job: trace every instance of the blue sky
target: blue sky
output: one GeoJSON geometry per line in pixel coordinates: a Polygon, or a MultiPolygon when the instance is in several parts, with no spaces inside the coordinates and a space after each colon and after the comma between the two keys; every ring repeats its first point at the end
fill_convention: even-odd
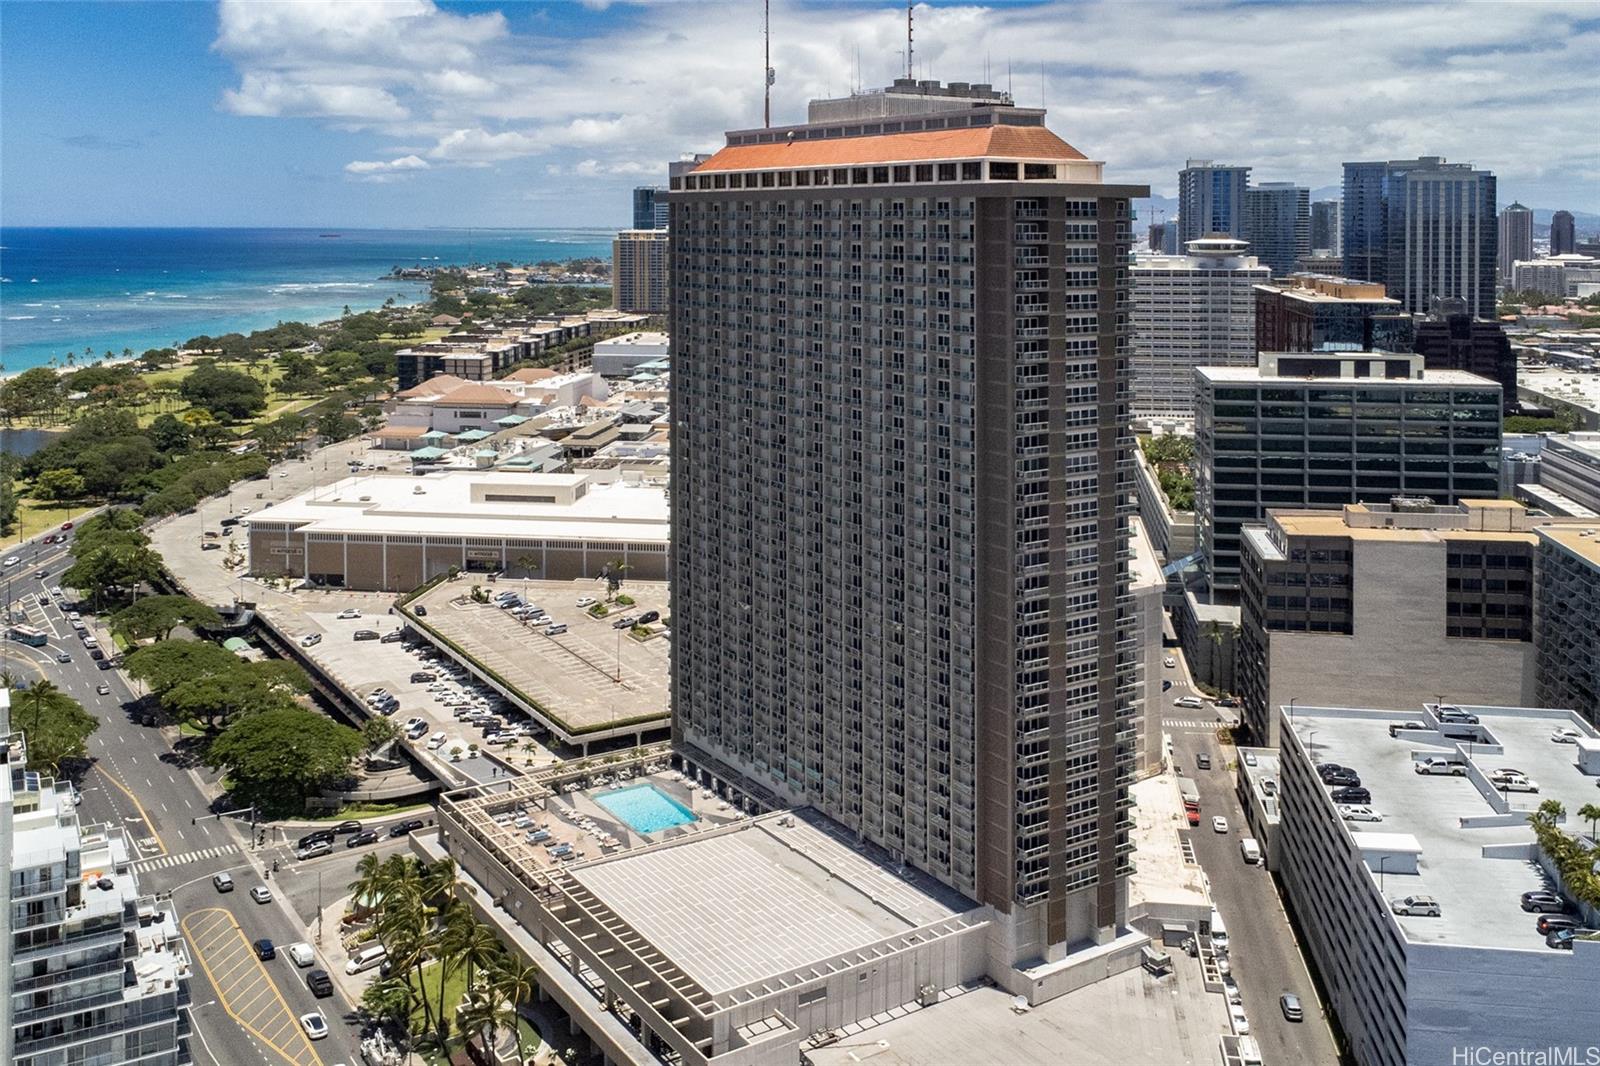
{"type": "MultiPolygon", "coordinates": [[[[9,225],[610,226],[626,221],[628,187],[662,178],[667,159],[717,146],[721,130],[760,123],[760,3],[436,3],[420,0],[254,3],[5,3],[0,14],[0,220],[9,225]]],[[[1393,4],[1173,4],[1070,1],[919,7],[917,76],[956,80],[1012,82],[1020,104],[1049,106],[1053,128],[1092,157],[1108,161],[1108,175],[1170,193],[1186,156],[1252,164],[1257,179],[1333,185],[1343,160],[1436,154],[1485,166],[1500,175],[1501,201],[1600,212],[1600,110],[1582,86],[1600,45],[1600,23],[1583,4],[1477,3],[1455,9],[1393,4]]],[[[904,8],[896,4],[774,2],[774,121],[801,121],[809,97],[847,92],[855,78],[879,86],[903,68],[904,8]]]]}

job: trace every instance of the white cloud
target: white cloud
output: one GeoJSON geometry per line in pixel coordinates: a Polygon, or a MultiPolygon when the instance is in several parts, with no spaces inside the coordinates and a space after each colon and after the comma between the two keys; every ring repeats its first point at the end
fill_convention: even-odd
{"type": "MultiPolygon", "coordinates": [[[[1600,111],[1571,78],[1600,47],[1600,30],[1573,5],[1540,2],[1445,7],[1359,3],[1195,5],[1064,2],[918,7],[916,76],[1013,84],[1019,104],[1049,106],[1051,127],[1089,156],[1107,161],[1109,175],[1171,193],[1184,159],[1193,155],[1250,164],[1259,180],[1294,179],[1316,186],[1336,181],[1343,160],[1435,154],[1488,167],[1501,177],[1501,199],[1600,209],[1600,111]]],[[[338,3],[223,0],[216,50],[236,64],[240,83],[222,98],[225,108],[248,115],[310,117],[439,166],[515,166],[528,182],[558,176],[590,179],[572,195],[610,204],[602,218],[620,218],[626,184],[664,177],[666,161],[720,144],[723,130],[760,124],[760,8],[729,2],[630,7],[625,17],[593,13],[590,39],[540,38],[513,29],[497,12],[460,14],[424,0],[342,0],[338,3]]],[[[801,121],[808,98],[848,93],[861,56],[861,81],[870,89],[903,72],[903,8],[781,2],[773,11],[774,121],[801,121]]]]}
{"type": "Polygon", "coordinates": [[[347,174],[370,181],[376,177],[392,177],[429,168],[430,164],[425,160],[415,155],[408,155],[386,161],[353,161],[345,165],[344,169],[347,174]]]}

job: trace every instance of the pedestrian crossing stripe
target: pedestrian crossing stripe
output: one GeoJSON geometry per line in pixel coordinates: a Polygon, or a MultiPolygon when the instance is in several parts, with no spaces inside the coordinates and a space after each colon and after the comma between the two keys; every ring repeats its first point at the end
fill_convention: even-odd
{"type": "Polygon", "coordinates": [[[241,849],[236,843],[174,855],[170,855],[136,861],[132,864],[135,870],[141,872],[172,867],[195,861],[240,853],[241,849]]]}
{"type": "Polygon", "coordinates": [[[1219,727],[1220,723],[1213,720],[1185,719],[1167,719],[1163,721],[1163,727],[1188,728],[1198,728],[1213,729],[1219,727]]]}

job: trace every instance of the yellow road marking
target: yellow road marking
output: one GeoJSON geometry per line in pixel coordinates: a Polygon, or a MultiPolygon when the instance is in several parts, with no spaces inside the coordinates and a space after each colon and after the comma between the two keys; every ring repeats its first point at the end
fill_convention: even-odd
{"type": "MultiPolygon", "coordinates": [[[[304,1050],[292,1052],[276,1041],[266,1036],[234,1009],[227,992],[216,978],[202,951],[197,948],[195,955],[217,995],[217,1002],[235,1022],[294,1066],[322,1066],[322,1060],[311,1043],[291,1027],[291,1037],[296,1038],[283,1043],[297,1044],[304,1050]]],[[[257,975],[273,993],[286,1018],[293,1022],[296,1017],[266,970],[255,957],[247,938],[230,913],[218,908],[209,908],[186,915],[181,924],[193,944],[193,935],[189,923],[202,915],[221,915],[220,920],[230,926],[247,952],[246,958],[257,962],[257,975]]],[[[280,1033],[281,1023],[273,1029],[274,1034],[280,1033]]],[[[252,1018],[260,1018],[258,1013],[252,1018]]]]}
{"type": "Polygon", "coordinates": [[[155,840],[159,848],[159,854],[164,855],[168,853],[168,849],[160,837],[151,819],[134,793],[109,770],[97,763],[97,767],[105,777],[109,781],[128,797],[138,811],[151,838],[155,840]]]}

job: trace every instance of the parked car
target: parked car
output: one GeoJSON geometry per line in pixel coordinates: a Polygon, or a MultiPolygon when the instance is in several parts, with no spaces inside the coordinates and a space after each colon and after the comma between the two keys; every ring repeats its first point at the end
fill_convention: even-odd
{"type": "Polygon", "coordinates": [[[1375,811],[1370,806],[1342,804],[1337,807],[1340,817],[1347,821],[1358,822],[1380,822],[1384,819],[1381,814],[1375,811]]]}
{"type": "Polygon", "coordinates": [[[232,892],[235,886],[232,877],[227,873],[216,873],[211,880],[217,892],[222,893],[232,892]]]}
{"type": "Polygon", "coordinates": [[[1370,804],[1372,798],[1369,790],[1363,787],[1343,787],[1335,790],[1332,794],[1333,801],[1337,804],[1348,804],[1365,805],[1370,804]]]}
{"type": "Polygon", "coordinates": [[[273,960],[276,956],[276,951],[272,941],[268,938],[260,938],[254,942],[253,947],[258,958],[264,961],[273,960]]]}
{"type": "Polygon", "coordinates": [[[1425,731],[1429,728],[1424,722],[1417,720],[1400,722],[1388,724],[1388,731],[1391,738],[1396,738],[1401,731],[1425,731]]]}
{"type": "Polygon", "coordinates": [[[420,819],[410,819],[395,824],[390,829],[388,834],[391,839],[405,836],[424,827],[424,822],[420,819]]]}
{"type": "Polygon", "coordinates": [[[575,605],[579,608],[588,608],[594,606],[597,602],[596,598],[589,596],[583,596],[578,598],[575,605]]]}
{"type": "Polygon", "coordinates": [[[258,904],[265,904],[271,902],[272,896],[270,889],[263,885],[253,886],[249,893],[252,900],[258,904]]]}
{"type": "Polygon", "coordinates": [[[1229,829],[1228,823],[1226,818],[1222,816],[1214,816],[1212,819],[1212,827],[1214,832],[1220,834],[1226,834],[1229,829]]]}
{"type": "Polygon", "coordinates": [[[1174,700],[1174,706],[1179,707],[1193,709],[1203,709],[1204,705],[1203,701],[1199,698],[1194,696],[1183,696],[1174,700]]]}
{"type": "Polygon", "coordinates": [[[1575,744],[1583,736],[1578,730],[1568,727],[1559,727],[1552,733],[1550,738],[1552,742],[1567,744],[1575,744]]]}
{"type": "Polygon", "coordinates": [[[1455,707],[1443,706],[1438,709],[1437,716],[1442,723],[1478,725],[1480,720],[1477,716],[1455,707]]]}
{"type": "Polygon", "coordinates": [[[1540,916],[1536,922],[1536,931],[1540,934],[1546,936],[1564,929],[1574,929],[1579,927],[1579,920],[1575,917],[1564,915],[1547,913],[1540,916]]]}
{"type": "Polygon", "coordinates": [[[348,608],[339,612],[336,617],[341,620],[358,619],[362,617],[362,613],[359,609],[353,608],[348,608]]]}
{"type": "Polygon", "coordinates": [[[1400,899],[1394,899],[1390,901],[1391,910],[1398,915],[1436,917],[1441,916],[1441,909],[1438,902],[1434,897],[1427,895],[1409,895],[1400,899]]]}
{"type": "Polygon", "coordinates": [[[1538,783],[1529,778],[1518,775],[1509,775],[1491,780],[1497,789],[1507,793],[1513,792],[1537,794],[1540,790],[1538,783]]]}
{"type": "Polygon", "coordinates": [[[384,633],[380,639],[380,643],[396,643],[402,641],[404,635],[398,628],[397,629],[384,633]]]}
{"type": "Polygon", "coordinates": [[[660,619],[660,612],[652,610],[645,612],[639,616],[635,624],[640,625],[647,625],[656,622],[660,619]]]}
{"type": "Polygon", "coordinates": [[[1568,912],[1569,908],[1565,901],[1555,893],[1548,890],[1537,890],[1523,893],[1521,897],[1521,907],[1525,912],[1558,914],[1568,912]]]}
{"type": "Polygon", "coordinates": [[[563,634],[569,630],[565,623],[557,623],[550,625],[545,631],[545,635],[552,636],[563,634]]]}
{"type": "Polygon", "coordinates": [[[1347,769],[1342,769],[1322,775],[1322,780],[1325,785],[1332,787],[1356,787],[1361,785],[1361,778],[1355,771],[1347,769]]]}
{"type": "Polygon", "coordinates": [[[357,641],[366,641],[379,640],[380,638],[378,631],[369,629],[356,630],[353,634],[353,639],[357,641]]]}
{"type": "Polygon", "coordinates": [[[411,674],[409,679],[411,683],[424,683],[436,681],[436,675],[430,671],[416,671],[411,674]]]}
{"type": "Polygon", "coordinates": [[[1570,928],[1557,931],[1547,936],[1546,941],[1547,946],[1560,950],[1571,950],[1573,946],[1573,941],[1581,936],[1588,937],[1593,935],[1598,931],[1585,928],[1570,928]]]}
{"type": "Polygon", "coordinates": [[[636,618],[632,615],[624,615],[612,622],[612,628],[620,630],[629,628],[636,624],[636,618]]]}
{"type": "Polygon", "coordinates": [[[426,606],[422,605],[418,605],[414,607],[414,613],[420,617],[425,617],[428,613],[426,606]]]}
{"type": "Polygon", "coordinates": [[[308,988],[316,998],[325,998],[333,995],[333,987],[330,975],[323,969],[314,969],[306,974],[306,983],[308,988]]]}
{"type": "Polygon", "coordinates": [[[1414,773],[1429,775],[1465,776],[1467,770],[1465,763],[1460,761],[1443,757],[1428,757],[1413,764],[1414,773]]]}

